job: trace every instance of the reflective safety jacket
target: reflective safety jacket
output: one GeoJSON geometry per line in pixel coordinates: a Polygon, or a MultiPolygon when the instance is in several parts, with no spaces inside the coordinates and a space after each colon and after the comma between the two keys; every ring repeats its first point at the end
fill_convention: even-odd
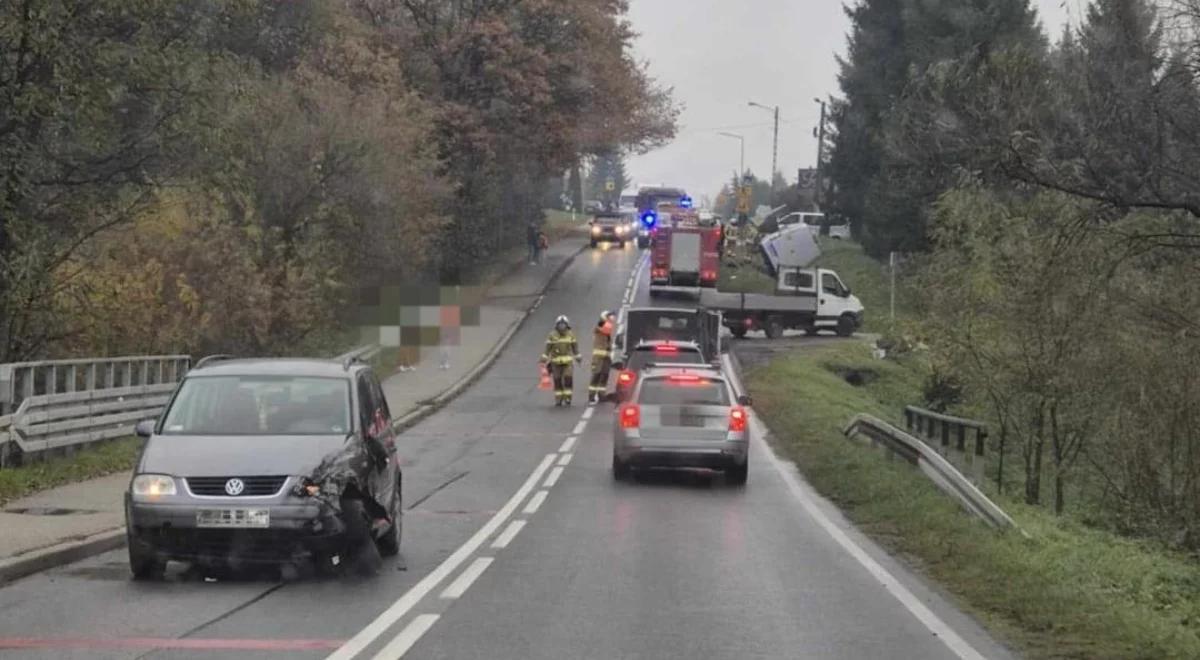
{"type": "Polygon", "coordinates": [[[573,331],[569,330],[561,335],[557,330],[552,330],[547,339],[545,349],[541,359],[552,364],[569,364],[579,357],[577,342],[573,331]]]}
{"type": "Polygon", "coordinates": [[[593,336],[593,342],[592,363],[594,369],[605,360],[611,360],[612,356],[612,330],[610,322],[596,325],[593,336]]]}

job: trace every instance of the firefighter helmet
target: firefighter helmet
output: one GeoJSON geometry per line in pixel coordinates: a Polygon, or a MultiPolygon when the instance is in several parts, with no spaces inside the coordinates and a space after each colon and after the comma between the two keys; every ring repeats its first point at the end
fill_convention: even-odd
{"type": "Polygon", "coordinates": [[[570,321],[566,315],[561,315],[556,318],[555,325],[563,324],[568,328],[570,328],[570,321]]]}

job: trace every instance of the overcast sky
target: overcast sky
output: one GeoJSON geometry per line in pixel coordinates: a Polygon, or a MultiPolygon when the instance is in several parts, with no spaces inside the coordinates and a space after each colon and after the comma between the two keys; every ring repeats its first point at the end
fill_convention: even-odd
{"type": "MultiPolygon", "coordinates": [[[[674,87],[676,99],[684,104],[677,137],[670,145],[629,161],[630,176],[634,182],[683,185],[693,197],[713,196],[738,167],[739,141],[716,134],[723,131],[744,135],[746,167],[761,175],[771,170],[772,112],[747,106],[749,101],[780,108],[778,169],[792,182],[798,168],[814,166],[818,144],[811,131],[818,123],[820,107],[813,99],[837,93],[835,54],[844,53],[849,23],[838,0],[631,0],[630,19],[640,35],[635,50],[661,84],[674,87]]],[[[1044,28],[1057,39],[1065,20],[1078,23],[1083,0],[1035,0],[1044,28]]]]}

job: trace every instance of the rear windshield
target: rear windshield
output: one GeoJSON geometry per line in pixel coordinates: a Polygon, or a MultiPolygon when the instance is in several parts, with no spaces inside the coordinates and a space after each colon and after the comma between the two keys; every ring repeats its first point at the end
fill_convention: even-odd
{"type": "Polygon", "coordinates": [[[226,376],[197,376],[186,379],[172,405],[163,426],[163,435],[319,435],[344,434],[350,431],[350,398],[349,381],[345,379],[312,377],[226,376]]]}
{"type": "Polygon", "coordinates": [[[638,398],[639,403],[647,405],[703,405],[726,406],[730,405],[727,390],[722,381],[703,378],[684,381],[673,380],[669,377],[650,378],[643,382],[638,398]]]}
{"type": "Polygon", "coordinates": [[[698,351],[686,349],[681,349],[676,352],[657,352],[651,348],[639,348],[630,357],[626,368],[630,370],[638,370],[649,364],[655,363],[664,364],[703,364],[704,360],[698,351]]]}

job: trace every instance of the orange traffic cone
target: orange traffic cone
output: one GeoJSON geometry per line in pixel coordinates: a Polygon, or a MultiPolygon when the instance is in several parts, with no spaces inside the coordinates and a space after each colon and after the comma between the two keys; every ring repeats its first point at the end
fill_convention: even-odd
{"type": "Polygon", "coordinates": [[[552,389],[552,380],[548,368],[544,367],[539,368],[540,373],[539,390],[548,390],[552,389]]]}

